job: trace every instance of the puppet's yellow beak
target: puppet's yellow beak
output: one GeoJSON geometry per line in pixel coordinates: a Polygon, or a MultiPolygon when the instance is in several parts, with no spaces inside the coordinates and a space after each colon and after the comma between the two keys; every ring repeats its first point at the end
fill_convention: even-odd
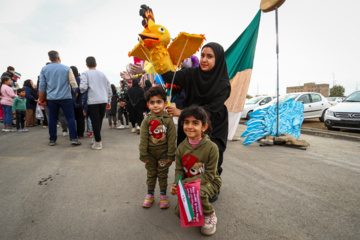
{"type": "Polygon", "coordinates": [[[157,34],[153,33],[143,33],[139,34],[139,35],[143,41],[143,43],[144,47],[148,48],[155,45],[156,44],[161,41],[161,37],[157,34]]]}

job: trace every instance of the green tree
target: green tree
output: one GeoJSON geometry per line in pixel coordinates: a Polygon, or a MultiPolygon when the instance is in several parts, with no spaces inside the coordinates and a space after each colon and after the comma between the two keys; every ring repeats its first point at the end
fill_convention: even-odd
{"type": "Polygon", "coordinates": [[[330,96],[328,97],[344,97],[345,89],[343,86],[339,85],[334,85],[330,90],[330,96]]]}
{"type": "Polygon", "coordinates": [[[247,93],[246,98],[249,99],[254,98],[250,95],[248,94],[247,93]]]}

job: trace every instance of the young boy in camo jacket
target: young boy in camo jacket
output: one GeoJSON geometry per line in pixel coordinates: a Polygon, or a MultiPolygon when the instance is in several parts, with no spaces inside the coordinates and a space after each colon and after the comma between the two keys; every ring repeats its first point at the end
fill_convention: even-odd
{"type": "Polygon", "coordinates": [[[167,181],[169,168],[175,159],[176,143],[176,129],[172,118],[168,113],[164,111],[167,104],[167,94],[161,86],[157,86],[149,89],[145,94],[145,100],[147,101],[150,111],[141,124],[139,149],[140,153],[140,160],[145,163],[145,167],[147,171],[147,180],[148,192],[143,203],[143,207],[150,208],[154,201],[154,191],[157,179],[159,180],[160,190],[160,208],[169,208],[168,196],[166,194],[168,183],[167,181]]]}

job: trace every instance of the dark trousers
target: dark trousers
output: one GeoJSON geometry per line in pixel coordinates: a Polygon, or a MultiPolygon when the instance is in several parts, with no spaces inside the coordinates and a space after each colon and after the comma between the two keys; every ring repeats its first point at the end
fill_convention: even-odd
{"type": "Polygon", "coordinates": [[[129,125],[129,118],[128,113],[124,107],[120,107],[118,113],[118,117],[121,123],[121,125],[124,125],[123,115],[124,115],[126,123],[126,125],[129,125]]]}
{"type": "Polygon", "coordinates": [[[106,107],[107,104],[105,103],[101,103],[103,104],[96,104],[88,105],[88,114],[91,120],[93,131],[96,143],[101,141],[101,136],[100,131],[101,133],[102,122],[105,115],[106,107]]]}
{"type": "Polygon", "coordinates": [[[18,111],[17,109],[16,114],[16,127],[18,131],[20,128],[20,124],[21,126],[21,128],[24,129],[24,127],[26,112],[24,111],[18,111]]]}
{"type": "Polygon", "coordinates": [[[112,123],[116,126],[117,121],[116,118],[116,114],[108,114],[108,118],[109,126],[113,125],[112,124],[112,123]]]}
{"type": "Polygon", "coordinates": [[[83,109],[81,108],[74,108],[74,112],[76,124],[77,133],[78,137],[82,137],[84,136],[85,126],[85,118],[83,113],[83,109]]]}
{"type": "Polygon", "coordinates": [[[76,130],[74,114],[73,105],[72,99],[68,99],[64,100],[48,100],[49,120],[48,118],[49,130],[50,140],[52,140],[56,141],[57,139],[57,120],[58,122],[59,109],[61,108],[66,119],[69,129],[70,136],[70,140],[75,139],[77,139],[77,134],[76,130]]]}
{"type": "Polygon", "coordinates": [[[135,124],[137,123],[140,128],[142,122],[144,118],[143,111],[144,113],[144,109],[139,103],[139,107],[138,105],[134,106],[129,105],[128,110],[129,108],[129,115],[130,121],[132,125],[133,128],[135,128],[135,124]]]}

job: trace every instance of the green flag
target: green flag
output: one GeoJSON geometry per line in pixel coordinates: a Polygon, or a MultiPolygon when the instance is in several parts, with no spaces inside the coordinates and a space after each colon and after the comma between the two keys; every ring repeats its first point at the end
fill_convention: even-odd
{"type": "Polygon", "coordinates": [[[225,51],[225,55],[231,86],[231,92],[230,96],[225,103],[228,109],[229,115],[229,123],[228,140],[232,140],[236,131],[241,115],[250,83],[257,40],[260,21],[261,11],[260,9],[249,25],[230,47],[225,51]]]}
{"type": "Polygon", "coordinates": [[[253,69],[253,63],[258,34],[259,27],[260,23],[261,10],[260,9],[250,24],[240,36],[236,40],[225,52],[225,58],[227,63],[229,78],[232,79],[237,73],[247,69],[253,69]]]}

